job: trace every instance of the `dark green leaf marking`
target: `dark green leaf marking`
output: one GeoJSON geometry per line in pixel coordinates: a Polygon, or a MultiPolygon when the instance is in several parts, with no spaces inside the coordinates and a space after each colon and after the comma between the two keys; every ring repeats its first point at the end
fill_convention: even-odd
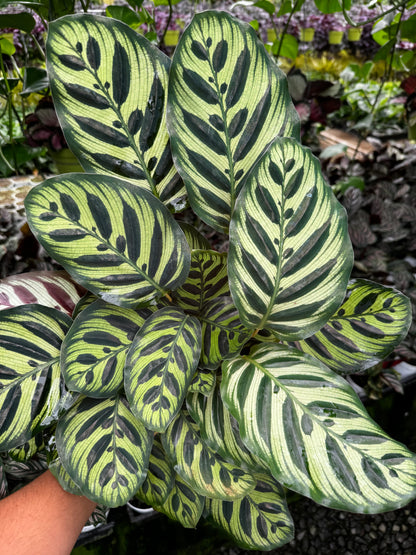
{"type": "Polygon", "coordinates": [[[96,39],[92,36],[88,37],[86,53],[87,51],[87,59],[92,69],[96,70],[99,69],[101,61],[101,53],[99,45],[96,39]]]}
{"type": "Polygon", "coordinates": [[[124,47],[116,40],[115,45],[112,71],[113,95],[114,100],[119,107],[125,102],[128,96],[130,88],[130,77],[131,69],[127,53],[124,47]]]}

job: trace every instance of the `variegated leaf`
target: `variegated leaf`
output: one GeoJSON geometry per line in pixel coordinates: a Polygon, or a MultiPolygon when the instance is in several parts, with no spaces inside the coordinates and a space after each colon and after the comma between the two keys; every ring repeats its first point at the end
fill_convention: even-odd
{"type": "Polygon", "coordinates": [[[61,370],[67,386],[72,391],[77,391],[94,398],[105,398],[115,396],[123,386],[124,374],[123,375],[127,352],[137,332],[153,311],[149,307],[136,310],[118,307],[97,299],[78,315],[63,342],[61,350],[61,370]]]}
{"type": "Polygon", "coordinates": [[[211,395],[214,389],[216,381],[216,377],[215,373],[210,370],[206,369],[198,369],[192,380],[188,389],[188,393],[200,393],[207,396],[211,395]]]}
{"type": "Polygon", "coordinates": [[[206,508],[209,514],[213,518],[214,522],[226,531],[238,545],[244,548],[266,551],[279,547],[292,540],[294,533],[293,522],[286,503],[283,488],[270,476],[266,474],[255,475],[257,482],[255,488],[242,498],[234,501],[229,501],[206,498],[206,508]]]}
{"type": "Polygon", "coordinates": [[[116,507],[124,504],[133,496],[144,480],[146,476],[153,436],[132,414],[125,399],[119,396],[112,399],[99,400],[83,397],[59,420],[56,430],[56,444],[59,457],[65,469],[84,495],[90,499],[109,507],[116,507]]]}
{"type": "Polygon", "coordinates": [[[73,312],[72,317],[75,320],[76,317],[86,308],[91,304],[99,298],[95,295],[87,291],[85,295],[79,300],[75,307],[73,312]]]}
{"type": "Polygon", "coordinates": [[[82,495],[81,489],[72,479],[61,463],[61,462],[58,456],[54,460],[49,463],[48,469],[56,479],[64,490],[75,495],[82,495]]]}
{"type": "Polygon", "coordinates": [[[191,225],[184,222],[178,221],[179,225],[184,233],[189,245],[191,250],[197,249],[201,249],[206,250],[210,249],[210,245],[208,241],[196,228],[191,225]]]}
{"type": "Polygon", "coordinates": [[[2,499],[6,497],[9,493],[9,486],[8,484],[6,472],[3,464],[0,459],[0,499],[2,499]]]}
{"type": "Polygon", "coordinates": [[[210,396],[204,396],[200,394],[192,394],[187,396],[187,407],[193,419],[199,427],[201,437],[206,445],[225,460],[249,471],[259,471],[263,472],[269,468],[267,464],[261,459],[252,454],[246,447],[241,439],[238,424],[223,402],[220,393],[219,383],[213,392],[210,396]]]}
{"type": "Polygon", "coordinates": [[[238,200],[230,227],[229,275],[231,294],[238,309],[243,323],[248,327],[259,329],[268,328],[274,330],[282,339],[302,339],[319,330],[340,305],[344,297],[353,261],[353,253],[347,230],[346,212],[323,179],[318,161],[308,149],[291,139],[279,139],[272,146],[252,173],[238,200]]]}
{"type": "Polygon", "coordinates": [[[400,292],[369,281],[361,279],[350,283],[348,290],[348,297],[339,309],[319,332],[305,340],[296,342],[295,346],[325,363],[328,367],[340,373],[345,374],[356,372],[369,368],[387,356],[405,337],[411,322],[412,314],[410,300],[400,292]]]}
{"type": "Polygon", "coordinates": [[[17,461],[8,456],[6,456],[3,460],[4,469],[8,478],[11,480],[21,482],[28,482],[36,478],[47,470],[48,466],[46,459],[43,453],[38,453],[36,456],[26,461],[17,461]]]}
{"type": "Polygon", "coordinates": [[[47,64],[54,104],[68,144],[87,172],[106,173],[129,180],[155,194],[165,203],[177,203],[185,193],[183,186],[173,166],[165,120],[169,58],[139,34],[117,20],[105,17],[78,14],[54,21],[50,24],[47,45],[47,64]]]}
{"type": "Polygon", "coordinates": [[[179,288],[173,292],[172,297],[177,305],[192,314],[199,315],[207,303],[219,296],[229,295],[229,291],[227,269],[227,257],[226,253],[220,253],[210,250],[193,250],[191,254],[191,268],[185,283],[179,288]]]}
{"type": "Polygon", "coordinates": [[[27,441],[43,427],[57,419],[61,400],[64,393],[60,374],[59,357],[61,343],[72,322],[68,315],[55,309],[34,304],[17,306],[0,312],[0,451],[5,451],[20,446],[27,441]]]}
{"type": "Polygon", "coordinates": [[[202,350],[200,364],[203,367],[211,370],[218,368],[222,360],[230,357],[235,353],[240,351],[241,347],[248,341],[252,334],[252,330],[247,329],[242,323],[238,312],[231,298],[226,296],[209,301],[204,307],[199,317],[202,325],[202,350]]]}
{"type": "Polygon", "coordinates": [[[202,495],[220,499],[235,499],[241,497],[254,487],[254,479],[250,474],[234,465],[222,460],[218,455],[203,442],[198,432],[198,427],[181,411],[162,437],[163,446],[178,473],[194,491],[202,495]]]}
{"type": "Polygon", "coordinates": [[[85,291],[82,287],[75,283],[65,271],[40,271],[8,276],[0,281],[0,310],[6,309],[25,304],[38,304],[51,307],[64,312],[71,316],[76,305],[85,291]]]}
{"type": "Polygon", "coordinates": [[[299,136],[298,117],[290,98],[285,77],[267,53],[250,26],[223,12],[206,11],[195,16],[183,35],[173,57],[168,90],[168,126],[172,142],[172,150],[177,168],[185,183],[192,208],[204,221],[219,231],[227,231],[236,199],[250,171],[274,139],[278,136],[299,136]]]}
{"type": "Polygon", "coordinates": [[[25,204],[29,223],[37,238],[54,259],[63,265],[73,278],[106,301],[130,308],[146,305],[154,299],[181,285],[188,275],[190,264],[190,250],[182,231],[165,206],[148,191],[110,176],[87,174],[69,174],[49,179],[31,190],[26,198],[25,204]]]}
{"type": "Polygon", "coordinates": [[[148,429],[163,432],[181,408],[198,363],[201,350],[201,327],[198,320],[194,316],[187,315],[177,308],[165,307],[160,309],[148,318],[136,336],[129,350],[124,371],[126,395],[133,413],[148,429]]]}
{"type": "Polygon", "coordinates": [[[35,436],[22,445],[8,451],[8,455],[13,459],[19,462],[25,462],[31,459],[37,453],[45,448],[44,438],[42,433],[40,433],[35,436]]]}
{"type": "Polygon", "coordinates": [[[403,506],[416,497],[416,456],[403,445],[393,440],[371,419],[353,390],[346,381],[315,359],[295,349],[279,345],[263,345],[251,354],[224,362],[221,394],[225,404],[238,422],[242,439],[248,448],[268,465],[272,474],[280,483],[329,507],[361,513],[374,513],[392,510],[403,506]]]}
{"type": "Polygon", "coordinates": [[[158,505],[154,507],[158,512],[163,513],[171,519],[180,523],[184,528],[195,528],[202,514],[204,507],[205,498],[190,488],[186,481],[183,480],[180,475],[176,474],[174,484],[168,496],[163,505],[158,505]]]}
{"type": "Polygon", "coordinates": [[[143,502],[154,507],[164,505],[167,498],[174,487],[176,474],[165,453],[159,436],[157,434],[154,439],[149,461],[149,466],[146,478],[137,492],[136,497],[143,502]]]}

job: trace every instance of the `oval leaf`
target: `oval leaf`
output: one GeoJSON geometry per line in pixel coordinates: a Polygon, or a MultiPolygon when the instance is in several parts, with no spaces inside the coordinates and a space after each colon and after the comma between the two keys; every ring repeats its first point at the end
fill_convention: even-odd
{"type": "Polygon", "coordinates": [[[80,283],[106,301],[129,308],[146,305],[152,300],[181,285],[185,281],[190,265],[190,251],[182,231],[165,206],[147,191],[113,177],[88,174],[70,174],[47,180],[30,191],[25,201],[29,224],[36,237],[49,253],[80,283]]]}
{"type": "Polygon", "coordinates": [[[141,423],[136,420],[129,409],[126,401],[121,396],[114,399],[98,400],[83,397],[59,420],[56,430],[56,444],[59,457],[65,469],[84,495],[90,499],[109,507],[116,507],[124,504],[133,496],[144,480],[146,476],[152,441],[152,435],[141,423]]]}
{"type": "Polygon", "coordinates": [[[326,506],[358,513],[375,513],[398,509],[416,497],[416,457],[401,444],[393,440],[371,419],[353,390],[345,380],[308,355],[292,348],[275,345],[263,345],[251,355],[237,358],[223,364],[222,398],[239,424],[242,439],[250,450],[268,464],[272,475],[284,485],[326,506]]]}
{"type": "Polygon", "coordinates": [[[195,16],[183,35],[173,57],[169,83],[168,110],[168,126],[172,142],[172,150],[177,168],[185,183],[193,210],[207,223],[219,231],[227,231],[236,199],[249,172],[276,136],[298,136],[298,117],[292,105],[284,75],[268,55],[251,27],[223,12],[206,11],[195,16]]]}
{"type": "Polygon", "coordinates": [[[201,348],[201,330],[199,322],[196,318],[185,314],[177,308],[164,307],[159,310],[149,317],[136,336],[128,353],[125,370],[125,390],[131,409],[137,418],[148,428],[156,431],[163,432],[181,408],[189,385],[194,375],[199,359],[201,348]]]}
{"type": "Polygon", "coordinates": [[[142,36],[124,24],[111,18],[81,14],[77,14],[54,21],[50,25],[46,50],[51,87],[55,107],[68,144],[87,172],[106,173],[129,180],[155,194],[164,202],[177,202],[185,193],[172,162],[165,120],[167,83],[170,59],[142,36]]]}
{"type": "Polygon", "coordinates": [[[101,300],[97,300],[84,309],[76,318],[62,345],[61,352],[61,370],[67,386],[72,391],[77,391],[94,398],[104,398],[115,396],[123,385],[123,373],[127,352],[137,332],[152,312],[149,308],[135,310],[118,307],[105,302],[101,300]]]}
{"type": "Polygon", "coordinates": [[[72,322],[69,316],[60,311],[39,305],[23,305],[16,308],[0,311],[0,451],[5,451],[23,444],[39,431],[39,429],[57,419],[63,392],[59,363],[60,345],[72,322]]]}
{"type": "Polygon", "coordinates": [[[310,354],[324,363],[330,368],[342,374],[346,374],[368,369],[387,356],[405,337],[411,322],[412,314],[410,300],[400,292],[366,280],[358,280],[351,283],[348,288],[348,297],[339,309],[321,330],[306,340],[300,341],[295,344],[302,351],[310,354]]]}
{"type": "Polygon", "coordinates": [[[260,329],[267,328],[274,330],[280,338],[301,339],[317,331],[332,316],[343,300],[353,261],[353,253],[347,230],[346,212],[322,177],[318,160],[306,149],[290,138],[276,141],[253,172],[238,200],[230,229],[229,275],[231,294],[238,309],[243,323],[248,327],[260,329]]]}

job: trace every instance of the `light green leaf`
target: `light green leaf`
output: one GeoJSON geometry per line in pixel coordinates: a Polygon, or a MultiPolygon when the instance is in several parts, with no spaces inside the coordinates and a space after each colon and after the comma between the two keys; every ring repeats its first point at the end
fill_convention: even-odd
{"type": "Polygon", "coordinates": [[[55,107],[68,144],[87,172],[106,173],[127,179],[156,194],[163,203],[177,202],[186,193],[172,162],[165,120],[167,83],[170,59],[139,34],[120,21],[106,17],[79,14],[58,19],[50,24],[47,45],[47,64],[55,107]]]}
{"type": "Polygon", "coordinates": [[[64,396],[63,386],[60,374],[59,357],[61,343],[71,324],[71,318],[62,312],[49,307],[33,304],[0,311],[0,451],[5,451],[24,444],[42,428],[57,419],[61,401],[64,396]]]}
{"type": "Polygon", "coordinates": [[[75,280],[107,302],[131,308],[148,304],[168,291],[182,285],[188,275],[190,264],[190,250],[181,229],[165,206],[148,191],[110,176],[87,174],[81,173],[55,177],[47,180],[30,191],[25,201],[29,224],[36,237],[55,260],[62,264],[75,280]]]}
{"type": "Polygon", "coordinates": [[[177,472],[196,493],[213,498],[222,499],[235,499],[241,497],[255,486],[253,477],[248,473],[234,465],[224,461],[200,439],[197,427],[182,411],[171,424],[161,439],[166,452],[177,472]]]}
{"type": "Polygon", "coordinates": [[[230,227],[230,245],[228,265],[231,294],[238,309],[243,324],[247,327],[260,329],[268,327],[284,339],[300,339],[311,335],[323,325],[343,301],[353,261],[353,253],[347,230],[346,212],[323,179],[318,161],[309,150],[291,139],[285,138],[276,141],[252,173],[238,200],[230,227]]]}
{"type": "Polygon", "coordinates": [[[98,400],[83,397],[59,420],[56,430],[56,444],[59,457],[65,469],[84,495],[90,499],[109,507],[116,507],[124,504],[136,493],[146,476],[153,436],[142,424],[135,419],[123,397],[119,396],[113,399],[98,400]]]}
{"type": "Polygon", "coordinates": [[[227,271],[227,254],[209,250],[193,250],[191,254],[191,268],[185,283],[179,288],[173,292],[172,297],[179,306],[190,313],[198,315],[203,309],[206,304],[217,297],[229,294],[228,278],[227,271]]]}
{"type": "Polygon", "coordinates": [[[196,393],[200,393],[207,396],[211,395],[215,386],[216,380],[216,375],[211,371],[207,369],[198,369],[196,374],[194,376],[188,390],[189,393],[195,392],[196,393]]]}
{"type": "Polygon", "coordinates": [[[123,308],[107,303],[101,300],[96,300],[82,311],[75,320],[62,345],[61,352],[61,370],[67,386],[72,391],[77,391],[94,398],[105,398],[115,396],[122,387],[124,378],[123,372],[125,364],[127,352],[137,332],[153,311],[149,308],[135,310],[123,308]]]}
{"type": "Polygon", "coordinates": [[[240,316],[231,298],[227,296],[225,297],[219,297],[206,303],[199,317],[202,325],[202,350],[200,362],[201,367],[213,370],[219,367],[222,360],[226,358],[230,358],[234,353],[239,352],[242,346],[250,339],[252,332],[241,323],[240,316]]]}
{"type": "Polygon", "coordinates": [[[283,488],[273,478],[266,474],[255,475],[257,482],[255,488],[242,498],[231,502],[217,499],[206,499],[206,509],[216,524],[228,532],[236,543],[243,548],[256,549],[264,551],[279,547],[293,539],[294,531],[293,522],[286,503],[283,488]]]}
{"type": "Polygon", "coordinates": [[[136,494],[136,497],[143,502],[151,506],[164,505],[170,493],[175,485],[175,472],[167,457],[159,437],[157,434],[154,439],[149,461],[149,466],[146,478],[136,494]]]}
{"type": "Polygon", "coordinates": [[[263,345],[251,354],[224,362],[221,394],[224,402],[239,424],[241,437],[248,448],[268,465],[272,474],[280,483],[326,506],[358,513],[375,513],[393,510],[403,506],[416,497],[416,456],[403,445],[393,440],[371,419],[353,390],[345,380],[311,357],[295,349],[278,345],[263,345]]]}
{"type": "Polygon", "coordinates": [[[204,507],[204,497],[191,489],[187,483],[182,479],[180,475],[176,474],[173,487],[163,505],[156,505],[154,508],[159,512],[163,513],[171,519],[176,521],[186,528],[195,528],[202,514],[204,507]]]}
{"type": "Polygon", "coordinates": [[[349,283],[347,299],[322,329],[310,338],[295,343],[296,347],[320,360],[333,370],[345,374],[367,369],[386,357],[405,337],[411,322],[412,314],[410,300],[400,292],[369,281],[360,279],[349,283]]]}
{"type": "Polygon", "coordinates": [[[135,337],[128,353],[125,368],[125,387],[126,395],[133,413],[148,429],[164,432],[169,424],[181,408],[189,385],[194,375],[199,359],[201,348],[201,328],[198,320],[174,307],[165,307],[160,309],[148,318],[135,337]]]}
{"type": "Polygon", "coordinates": [[[197,249],[201,249],[205,250],[210,249],[210,245],[207,239],[195,228],[191,225],[184,222],[178,222],[181,228],[184,233],[189,245],[191,250],[197,249]]]}
{"type": "Polygon", "coordinates": [[[298,117],[292,105],[284,75],[270,58],[251,27],[223,12],[206,11],[195,16],[183,35],[173,57],[168,90],[168,126],[172,142],[172,150],[177,168],[185,183],[192,208],[204,221],[219,231],[227,231],[237,197],[250,171],[274,139],[279,135],[299,137],[298,117]]]}

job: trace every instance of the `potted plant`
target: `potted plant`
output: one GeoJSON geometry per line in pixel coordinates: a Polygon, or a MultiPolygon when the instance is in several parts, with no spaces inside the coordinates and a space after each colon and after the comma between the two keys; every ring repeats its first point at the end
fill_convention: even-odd
{"type": "Polygon", "coordinates": [[[118,21],[86,15],[69,16],[51,23],[46,51],[54,103],[67,141],[86,172],[53,177],[30,191],[25,203],[30,227],[42,245],[88,293],[70,316],[50,306],[27,304],[0,312],[0,351],[2,367],[0,450],[14,449],[41,431],[57,441],[50,466],[64,488],[83,494],[108,507],[121,505],[135,497],[188,527],[195,527],[203,513],[228,532],[239,545],[266,551],[292,540],[294,528],[284,495],[288,488],[327,506],[357,512],[379,512],[401,507],[416,497],[416,457],[403,445],[391,439],[369,416],[343,376],[372,366],[402,340],[410,323],[409,301],[403,294],[368,281],[348,282],[353,259],[345,212],[323,179],[317,159],[299,143],[299,121],[288,93],[286,79],[260,43],[253,29],[223,12],[208,11],[197,15],[181,37],[172,61],[140,35],[118,21]],[[190,224],[179,223],[186,198],[195,214],[216,232],[229,235],[229,254],[213,251],[206,237],[190,224]]]}

